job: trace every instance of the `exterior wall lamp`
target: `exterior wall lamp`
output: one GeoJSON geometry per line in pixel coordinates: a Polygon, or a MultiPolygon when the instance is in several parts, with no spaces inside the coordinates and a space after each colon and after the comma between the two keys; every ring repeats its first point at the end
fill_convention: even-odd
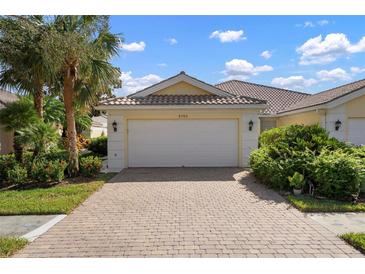
{"type": "Polygon", "coordinates": [[[343,123],[339,120],[338,119],[335,123],[335,129],[337,132],[340,128],[342,124],[343,123]]]}
{"type": "Polygon", "coordinates": [[[114,130],[114,132],[117,132],[117,122],[114,120],[112,124],[112,126],[114,130]]]}
{"type": "Polygon", "coordinates": [[[250,120],[248,124],[249,128],[249,131],[252,131],[253,127],[254,124],[252,120],[250,120]]]}

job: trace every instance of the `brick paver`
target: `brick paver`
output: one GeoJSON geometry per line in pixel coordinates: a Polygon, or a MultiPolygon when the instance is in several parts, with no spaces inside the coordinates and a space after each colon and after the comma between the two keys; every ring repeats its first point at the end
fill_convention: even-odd
{"type": "Polygon", "coordinates": [[[16,255],[18,257],[362,257],[360,253],[341,240],[333,233],[290,206],[276,193],[255,182],[253,177],[246,171],[233,168],[161,168],[155,169],[142,168],[124,170],[67,217],[16,255]]]}

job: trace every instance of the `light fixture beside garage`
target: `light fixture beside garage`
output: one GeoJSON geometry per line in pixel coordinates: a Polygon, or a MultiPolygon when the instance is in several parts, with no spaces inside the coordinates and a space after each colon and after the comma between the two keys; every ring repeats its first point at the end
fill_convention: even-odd
{"type": "Polygon", "coordinates": [[[253,125],[254,124],[252,120],[250,120],[248,124],[249,128],[249,131],[252,131],[253,125]]]}
{"type": "Polygon", "coordinates": [[[335,130],[338,131],[342,124],[343,123],[339,120],[338,119],[335,123],[335,130]]]}
{"type": "Polygon", "coordinates": [[[114,120],[112,124],[112,126],[114,130],[114,132],[117,132],[117,122],[114,120]]]}

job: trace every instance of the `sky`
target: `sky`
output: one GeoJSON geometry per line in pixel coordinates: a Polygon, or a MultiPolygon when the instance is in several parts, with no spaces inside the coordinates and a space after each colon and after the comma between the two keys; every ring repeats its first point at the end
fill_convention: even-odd
{"type": "Polygon", "coordinates": [[[122,70],[123,88],[116,90],[116,95],[124,96],[168,78],[182,71],[208,83],[213,84],[234,79],[311,93],[317,92],[365,78],[365,16],[111,16],[111,32],[122,34],[124,41],[120,46],[119,56],[111,62],[122,70]]]}

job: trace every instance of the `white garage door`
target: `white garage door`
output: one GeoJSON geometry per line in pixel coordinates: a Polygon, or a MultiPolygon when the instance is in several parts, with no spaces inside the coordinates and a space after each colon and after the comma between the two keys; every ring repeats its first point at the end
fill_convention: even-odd
{"type": "Polygon", "coordinates": [[[349,139],[350,142],[356,145],[365,145],[365,118],[353,118],[349,119],[348,129],[349,139]]]}
{"type": "Polygon", "coordinates": [[[180,167],[184,166],[189,167],[218,166],[238,166],[238,129],[237,120],[130,120],[128,123],[128,163],[129,167],[180,167]]]}

